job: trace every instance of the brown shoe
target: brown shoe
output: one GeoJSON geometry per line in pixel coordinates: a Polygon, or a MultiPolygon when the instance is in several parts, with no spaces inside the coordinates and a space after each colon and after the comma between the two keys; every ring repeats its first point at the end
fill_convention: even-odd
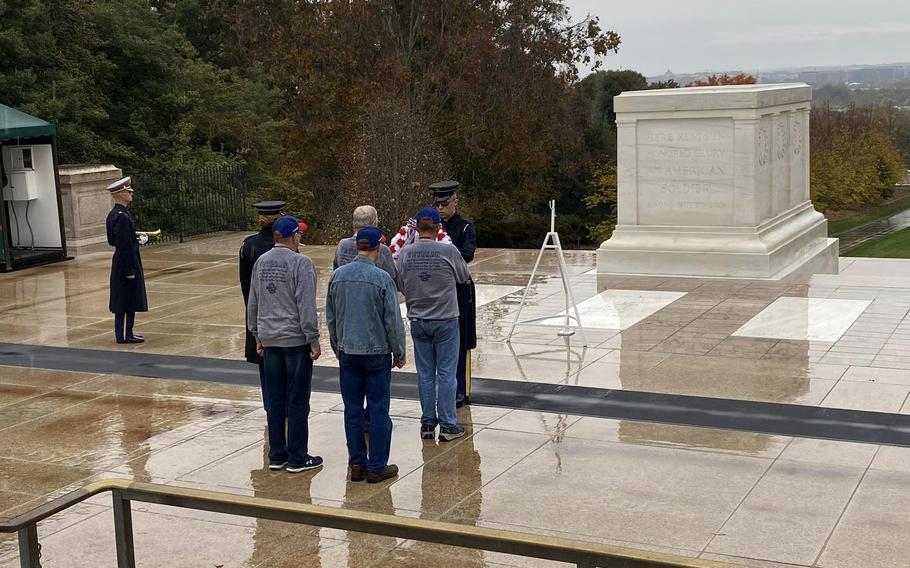
{"type": "Polygon", "coordinates": [[[388,464],[383,470],[377,471],[368,471],[366,475],[366,479],[368,483],[378,483],[397,476],[399,472],[398,466],[394,464],[388,464]]]}
{"type": "Polygon", "coordinates": [[[350,468],[350,481],[354,482],[358,482],[363,481],[366,476],[366,469],[364,465],[352,465],[350,468]]]}

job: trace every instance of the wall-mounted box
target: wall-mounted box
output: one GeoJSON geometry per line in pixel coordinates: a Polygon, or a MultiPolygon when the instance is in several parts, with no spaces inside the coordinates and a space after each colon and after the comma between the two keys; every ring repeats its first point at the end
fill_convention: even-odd
{"type": "Polygon", "coordinates": [[[3,190],[3,199],[6,201],[30,201],[38,198],[38,184],[35,171],[30,170],[26,171],[10,171],[7,176],[9,181],[8,185],[3,190]]]}

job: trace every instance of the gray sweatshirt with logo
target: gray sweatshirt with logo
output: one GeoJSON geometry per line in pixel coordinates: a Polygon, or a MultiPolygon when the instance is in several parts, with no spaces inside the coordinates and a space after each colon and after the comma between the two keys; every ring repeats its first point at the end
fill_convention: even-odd
{"type": "Polygon", "coordinates": [[[421,239],[402,248],[398,261],[399,289],[405,294],[407,309],[407,318],[412,319],[444,320],[459,318],[456,285],[467,282],[470,278],[468,267],[457,248],[451,244],[429,239],[421,239]]]}
{"type": "MultiPolygon", "coordinates": [[[[336,251],[333,263],[333,269],[336,269],[351,262],[358,254],[358,250],[355,237],[349,237],[340,240],[336,247],[336,251]]],[[[393,282],[397,282],[397,269],[388,246],[382,244],[380,247],[380,255],[376,266],[385,271],[392,278],[393,282]]]]}
{"type": "Polygon", "coordinates": [[[314,264],[306,255],[294,252],[284,247],[275,247],[261,256],[254,265],[247,311],[247,324],[251,333],[265,347],[295,347],[304,345],[319,346],[319,333],[316,306],[316,274],[314,264]]]}

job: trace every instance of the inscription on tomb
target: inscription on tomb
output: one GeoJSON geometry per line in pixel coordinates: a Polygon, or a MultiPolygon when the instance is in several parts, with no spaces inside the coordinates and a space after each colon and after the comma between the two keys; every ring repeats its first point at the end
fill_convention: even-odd
{"type": "Polygon", "coordinates": [[[792,121],[792,131],[791,136],[793,156],[799,156],[801,152],[803,144],[803,138],[804,138],[802,121],[798,118],[794,118],[792,121]]]}
{"type": "Polygon", "coordinates": [[[765,125],[758,130],[757,150],[758,158],[757,158],[759,166],[763,167],[767,166],[770,160],[770,142],[768,129],[765,125]]]}
{"type": "Polygon", "coordinates": [[[637,174],[639,223],[653,225],[727,225],[733,222],[733,122],[729,119],[670,119],[640,121],[637,126],[638,144],[637,174]]]}
{"type": "Polygon", "coordinates": [[[776,125],[776,136],[774,146],[776,149],[776,156],[778,160],[784,160],[787,155],[787,147],[788,141],[787,137],[786,124],[782,118],[776,125]]]}

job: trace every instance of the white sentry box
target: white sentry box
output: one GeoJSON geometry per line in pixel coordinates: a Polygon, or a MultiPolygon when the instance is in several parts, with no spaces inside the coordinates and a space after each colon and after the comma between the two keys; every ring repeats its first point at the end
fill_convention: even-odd
{"type": "Polygon", "coordinates": [[[9,161],[7,170],[8,184],[3,189],[3,200],[8,201],[30,201],[38,198],[37,176],[35,172],[33,151],[31,146],[13,146],[8,148],[9,161]]]}

